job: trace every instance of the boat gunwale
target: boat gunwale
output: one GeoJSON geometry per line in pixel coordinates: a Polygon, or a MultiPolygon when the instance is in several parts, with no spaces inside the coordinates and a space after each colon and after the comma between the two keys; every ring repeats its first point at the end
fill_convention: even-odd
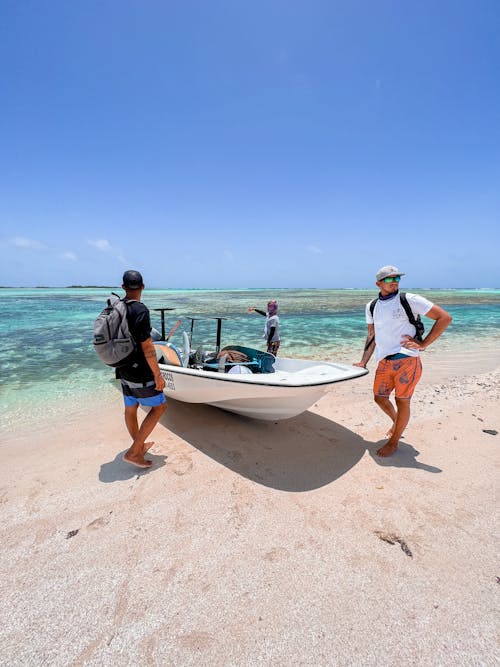
{"type": "MultiPolygon", "coordinates": [[[[267,380],[267,376],[273,376],[273,373],[252,374],[254,379],[247,378],[247,375],[233,375],[229,378],[227,373],[222,374],[217,371],[210,371],[202,369],[190,368],[159,363],[160,370],[167,372],[194,377],[207,380],[215,380],[225,382],[235,382],[239,384],[247,384],[255,386],[266,386],[279,387],[289,389],[304,387],[312,387],[332,384],[355,379],[363,376],[369,373],[369,369],[363,369],[359,367],[359,371],[354,375],[333,379],[304,382],[293,384],[289,382],[274,382],[267,380]],[[256,377],[266,376],[266,381],[256,381],[256,377]]],[[[321,362],[325,365],[335,366],[331,362],[321,362]]],[[[345,365],[346,369],[349,366],[345,365]]]]}

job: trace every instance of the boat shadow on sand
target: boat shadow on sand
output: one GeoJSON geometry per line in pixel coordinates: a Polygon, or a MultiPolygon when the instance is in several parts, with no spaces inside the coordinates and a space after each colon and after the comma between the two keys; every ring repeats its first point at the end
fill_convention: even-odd
{"type": "Polygon", "coordinates": [[[416,461],[415,457],[419,453],[410,445],[402,444],[399,451],[389,459],[381,459],[374,454],[381,444],[364,440],[360,435],[331,420],[309,411],[291,419],[275,422],[261,421],[240,416],[206,405],[182,403],[170,399],[168,409],[160,423],[183,440],[222,465],[259,484],[283,491],[300,492],[316,489],[335,481],[356,465],[367,451],[378,464],[385,466],[419,468],[433,473],[441,470],[416,461]]]}

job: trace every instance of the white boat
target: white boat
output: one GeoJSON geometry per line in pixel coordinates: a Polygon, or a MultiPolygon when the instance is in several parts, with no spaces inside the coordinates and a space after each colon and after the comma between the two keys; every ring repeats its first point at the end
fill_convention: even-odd
{"type": "Polygon", "coordinates": [[[191,345],[194,318],[191,318],[191,338],[184,331],[182,351],[165,341],[155,341],[160,368],[166,383],[164,394],[182,402],[206,404],[248,417],[264,420],[279,420],[293,417],[305,411],[321,398],[333,384],[364,376],[368,371],[361,367],[323,361],[277,357],[255,349],[234,345],[220,349],[221,318],[213,318],[218,320],[216,348],[216,353],[208,353],[201,350],[193,351],[191,345]],[[243,352],[248,358],[247,362],[229,362],[223,355],[231,350],[243,352]],[[216,360],[217,353],[224,358],[216,360]]]}

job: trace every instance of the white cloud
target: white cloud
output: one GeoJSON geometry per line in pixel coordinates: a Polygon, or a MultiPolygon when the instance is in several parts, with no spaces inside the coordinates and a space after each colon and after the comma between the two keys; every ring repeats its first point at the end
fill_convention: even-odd
{"type": "Polygon", "coordinates": [[[18,236],[9,239],[8,244],[16,247],[34,249],[43,249],[47,246],[36,240],[18,236]]]}
{"type": "Polygon", "coordinates": [[[103,239],[99,239],[101,240],[88,240],[88,244],[94,247],[103,252],[109,252],[113,249],[112,248],[108,240],[103,239]]]}
{"type": "Polygon", "coordinates": [[[121,249],[113,247],[108,240],[104,239],[100,239],[96,240],[87,240],[88,244],[94,247],[100,251],[109,254],[114,257],[123,264],[127,263],[122,253],[121,249]]]}
{"type": "Polygon", "coordinates": [[[234,263],[234,255],[229,250],[225,250],[224,253],[227,259],[233,263],[234,263]]]}
{"type": "Polygon", "coordinates": [[[317,254],[323,254],[323,250],[322,249],[315,245],[309,245],[308,247],[307,245],[307,249],[310,253],[317,254]]]}
{"type": "Polygon", "coordinates": [[[77,256],[71,251],[65,251],[59,256],[63,259],[71,261],[77,261],[77,256]]]}

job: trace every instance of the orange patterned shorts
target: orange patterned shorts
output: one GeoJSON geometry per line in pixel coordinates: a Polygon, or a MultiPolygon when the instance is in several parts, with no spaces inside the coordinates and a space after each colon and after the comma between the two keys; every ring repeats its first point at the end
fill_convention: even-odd
{"type": "Polygon", "coordinates": [[[374,379],[374,395],[388,398],[394,389],[396,398],[405,399],[410,399],[421,376],[422,372],[422,366],[420,357],[406,357],[392,360],[383,359],[379,362],[374,379]]]}

